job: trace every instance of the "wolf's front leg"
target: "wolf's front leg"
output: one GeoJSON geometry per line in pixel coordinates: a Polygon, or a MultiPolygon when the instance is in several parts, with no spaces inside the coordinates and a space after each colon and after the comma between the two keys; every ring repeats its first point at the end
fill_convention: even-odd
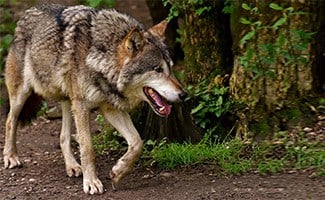
{"type": "Polygon", "coordinates": [[[74,176],[78,177],[82,174],[82,170],[81,167],[74,157],[71,148],[71,127],[72,121],[71,106],[70,101],[63,101],[61,102],[62,112],[62,126],[60,136],[60,144],[64,158],[66,169],[67,175],[70,177],[74,176]]]}
{"type": "Polygon", "coordinates": [[[134,126],[128,113],[118,110],[114,110],[107,108],[102,107],[101,110],[106,119],[119,131],[126,140],[128,144],[128,149],[126,153],[120,158],[116,164],[112,169],[110,175],[112,182],[113,189],[115,189],[115,184],[117,183],[126,175],[132,170],[134,164],[142,151],[143,143],[137,131],[134,126]]]}
{"type": "Polygon", "coordinates": [[[94,160],[95,162],[95,156],[93,148],[91,139],[90,126],[89,122],[90,112],[88,108],[84,105],[82,101],[72,101],[72,110],[74,114],[77,131],[77,139],[80,145],[80,150],[81,164],[83,175],[83,188],[85,193],[90,194],[103,193],[103,186],[101,182],[98,178],[96,174],[95,165],[94,160]]]}

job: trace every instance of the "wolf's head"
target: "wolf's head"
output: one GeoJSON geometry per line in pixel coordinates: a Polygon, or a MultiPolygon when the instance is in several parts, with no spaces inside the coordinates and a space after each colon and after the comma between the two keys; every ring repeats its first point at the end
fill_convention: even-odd
{"type": "Polygon", "coordinates": [[[171,106],[168,102],[172,102],[184,100],[185,96],[185,93],[181,85],[172,72],[173,63],[170,57],[167,47],[164,43],[164,34],[167,24],[166,20],[152,27],[146,31],[139,30],[135,28],[130,31],[123,40],[118,49],[119,66],[121,66],[119,80],[117,85],[126,97],[130,99],[147,101],[157,115],[164,116],[170,115],[171,110],[171,106]]]}

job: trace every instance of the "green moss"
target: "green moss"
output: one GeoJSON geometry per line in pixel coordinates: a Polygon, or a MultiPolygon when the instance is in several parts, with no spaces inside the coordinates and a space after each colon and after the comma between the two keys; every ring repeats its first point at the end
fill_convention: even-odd
{"type": "Polygon", "coordinates": [[[325,98],[319,98],[319,99],[318,103],[323,106],[325,105],[325,98]]]}
{"type": "Polygon", "coordinates": [[[297,108],[287,108],[289,109],[284,109],[280,111],[280,117],[284,120],[299,120],[303,115],[303,113],[297,108]]]}
{"type": "Polygon", "coordinates": [[[270,127],[270,126],[267,119],[268,119],[267,117],[263,117],[258,121],[252,122],[250,125],[250,126],[249,130],[253,133],[253,137],[257,140],[264,139],[271,133],[272,133],[272,127],[270,127]]]}

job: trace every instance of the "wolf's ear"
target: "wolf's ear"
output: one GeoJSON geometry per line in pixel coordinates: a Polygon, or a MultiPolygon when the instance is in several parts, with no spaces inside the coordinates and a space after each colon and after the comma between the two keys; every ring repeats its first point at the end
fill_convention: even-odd
{"type": "Polygon", "coordinates": [[[161,38],[164,39],[165,30],[166,30],[168,22],[166,21],[168,20],[164,20],[159,23],[151,27],[148,31],[152,34],[161,38]]]}
{"type": "Polygon", "coordinates": [[[124,43],[124,48],[129,57],[133,57],[134,56],[143,48],[144,44],[144,39],[142,34],[138,29],[134,29],[130,31],[125,38],[124,43]]]}

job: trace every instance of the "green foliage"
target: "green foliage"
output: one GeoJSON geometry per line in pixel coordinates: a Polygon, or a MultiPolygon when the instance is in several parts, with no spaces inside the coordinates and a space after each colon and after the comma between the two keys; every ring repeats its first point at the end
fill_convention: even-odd
{"type": "Polygon", "coordinates": [[[115,0],[82,0],[82,3],[88,6],[96,8],[99,7],[110,7],[110,8],[115,6],[116,2],[115,0]]]}
{"type": "Polygon", "coordinates": [[[233,103],[228,96],[228,92],[229,88],[218,84],[218,80],[220,80],[220,76],[218,76],[210,82],[207,79],[195,86],[188,86],[186,90],[190,93],[188,100],[192,100],[198,104],[191,110],[191,114],[192,114],[197,125],[204,129],[209,133],[213,133],[219,127],[218,119],[230,111],[230,109],[233,103]]]}
{"type": "Polygon", "coordinates": [[[257,163],[257,168],[260,173],[274,173],[278,172],[283,171],[284,165],[284,161],[281,159],[264,159],[266,160],[257,163]]]}
{"type": "Polygon", "coordinates": [[[226,14],[230,14],[233,13],[234,9],[234,6],[232,0],[226,0],[224,3],[224,9],[223,7],[222,12],[226,14]]]}
{"type": "MultiPolygon", "coordinates": [[[[0,3],[0,87],[2,87],[4,83],[4,78],[1,76],[4,70],[5,62],[5,57],[7,56],[11,41],[12,41],[15,27],[16,27],[16,23],[14,19],[14,17],[10,9],[5,9],[6,4],[13,4],[17,2],[13,0],[7,1],[1,0],[0,3]]],[[[2,106],[5,104],[6,100],[1,95],[0,100],[0,106],[2,106]]]]}
{"type": "Polygon", "coordinates": [[[319,104],[324,106],[325,104],[325,98],[320,98],[319,100],[319,104]]]}
{"type": "Polygon", "coordinates": [[[97,134],[92,137],[94,146],[95,152],[101,155],[108,151],[111,152],[111,151],[124,150],[126,149],[125,141],[124,140],[120,140],[121,138],[118,132],[116,131],[106,123],[104,118],[102,115],[98,114],[96,117],[96,122],[100,125],[101,129],[101,133],[97,134]]]}
{"type": "Polygon", "coordinates": [[[167,16],[167,21],[169,21],[174,18],[179,16],[185,12],[189,10],[193,11],[197,16],[199,16],[212,9],[212,7],[207,5],[207,1],[205,0],[163,0],[163,4],[164,6],[171,5],[168,17],[167,16]]]}
{"type": "Polygon", "coordinates": [[[240,41],[240,46],[247,49],[245,55],[240,56],[240,62],[244,69],[253,72],[255,79],[261,77],[267,77],[274,78],[275,72],[275,65],[281,62],[284,66],[302,64],[307,64],[306,55],[314,33],[307,32],[302,29],[296,29],[290,26],[291,21],[295,15],[303,15],[306,13],[300,12],[295,12],[293,7],[284,8],[275,3],[268,4],[270,8],[281,13],[281,17],[272,24],[263,24],[258,17],[260,14],[258,7],[252,7],[245,3],[242,3],[242,8],[250,13],[252,17],[249,19],[243,17],[239,19],[241,23],[250,27],[250,31],[243,36],[240,41]],[[272,32],[271,38],[276,38],[268,43],[260,43],[258,39],[261,34],[265,34],[267,31],[272,32]]]}
{"type": "Polygon", "coordinates": [[[1,13],[0,16],[2,19],[1,18],[0,29],[0,33],[1,37],[0,42],[0,74],[4,69],[5,61],[5,57],[8,53],[9,47],[11,42],[13,38],[14,28],[15,30],[16,25],[15,21],[12,19],[14,18],[10,10],[5,10],[2,8],[0,8],[1,13]]]}
{"type": "Polygon", "coordinates": [[[40,110],[37,112],[37,116],[45,116],[47,113],[49,109],[46,101],[42,101],[42,105],[40,110]]]}

